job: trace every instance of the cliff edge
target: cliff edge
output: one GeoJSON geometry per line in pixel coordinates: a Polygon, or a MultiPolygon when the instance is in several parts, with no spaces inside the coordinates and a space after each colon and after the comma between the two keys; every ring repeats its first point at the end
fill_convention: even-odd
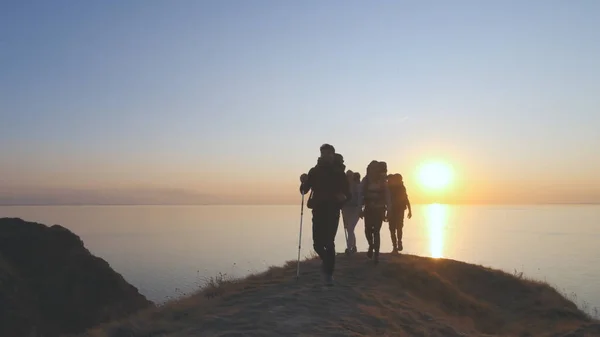
{"type": "Polygon", "coordinates": [[[51,337],[82,332],[89,328],[105,322],[124,317],[138,310],[154,306],[119,274],[112,269],[106,261],[91,254],[77,235],[62,226],[56,225],[49,227],[38,223],[28,222],[18,218],[0,218],[0,336],[13,337],[51,337]]]}

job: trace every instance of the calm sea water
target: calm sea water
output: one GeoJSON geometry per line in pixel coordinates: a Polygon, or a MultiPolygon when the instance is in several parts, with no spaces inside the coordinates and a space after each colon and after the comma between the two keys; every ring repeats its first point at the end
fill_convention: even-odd
{"type": "MultiPolygon", "coordinates": [[[[297,257],[300,211],[299,206],[48,206],[0,207],[0,217],[17,217],[46,224],[61,224],[80,236],[90,251],[108,261],[110,265],[151,300],[159,303],[194,291],[207,278],[222,273],[237,277],[261,271],[297,257]]],[[[488,266],[511,272],[522,272],[527,276],[546,281],[568,294],[577,296],[576,300],[580,305],[600,308],[600,206],[577,205],[559,206],[453,206],[435,204],[414,206],[413,219],[405,221],[404,240],[405,252],[424,256],[445,257],[488,266]]],[[[305,209],[301,256],[308,256],[312,250],[311,227],[311,214],[305,209]]],[[[359,250],[366,250],[362,219],[356,228],[359,250]]],[[[391,251],[391,244],[386,223],[382,231],[382,252],[391,251]]],[[[336,240],[337,250],[342,252],[345,247],[343,227],[340,226],[336,240]]]]}

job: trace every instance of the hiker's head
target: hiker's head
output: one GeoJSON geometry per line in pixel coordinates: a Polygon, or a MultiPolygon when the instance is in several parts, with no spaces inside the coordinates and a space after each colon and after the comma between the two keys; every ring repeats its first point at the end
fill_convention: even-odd
{"type": "Polygon", "coordinates": [[[328,144],[323,144],[320,148],[320,160],[325,163],[330,164],[334,163],[335,155],[335,149],[332,145],[328,144]]]}
{"type": "Polygon", "coordinates": [[[322,156],[325,154],[327,154],[332,157],[335,155],[335,149],[333,145],[326,143],[325,143],[321,145],[320,150],[322,156]]]}
{"type": "Polygon", "coordinates": [[[377,174],[378,169],[378,165],[379,163],[375,160],[373,160],[368,164],[367,169],[367,175],[372,178],[374,178],[377,174]]]}
{"type": "Polygon", "coordinates": [[[360,183],[361,177],[360,173],[356,172],[353,174],[354,180],[355,182],[360,183]]]}
{"type": "Polygon", "coordinates": [[[346,176],[349,182],[352,182],[354,179],[354,172],[350,170],[347,170],[346,172],[346,176]]]}
{"type": "Polygon", "coordinates": [[[402,183],[402,177],[401,175],[396,173],[397,174],[391,174],[387,176],[389,184],[394,186],[401,185],[402,183]]]}

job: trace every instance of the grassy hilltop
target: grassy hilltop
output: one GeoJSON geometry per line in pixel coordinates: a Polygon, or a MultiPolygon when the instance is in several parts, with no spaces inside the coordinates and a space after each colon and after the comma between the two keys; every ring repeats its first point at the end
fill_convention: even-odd
{"type": "Polygon", "coordinates": [[[216,278],[194,295],[173,301],[161,307],[143,311],[132,317],[90,330],[85,336],[102,337],[142,336],[383,336],[438,336],[442,337],[467,336],[600,336],[600,324],[547,284],[488,268],[447,259],[436,259],[407,255],[395,255],[383,254],[380,264],[375,266],[361,253],[350,257],[338,255],[335,277],[336,287],[322,287],[319,272],[320,261],[310,258],[302,262],[300,281],[295,281],[296,261],[290,261],[282,267],[273,267],[263,273],[236,280],[216,278]]]}

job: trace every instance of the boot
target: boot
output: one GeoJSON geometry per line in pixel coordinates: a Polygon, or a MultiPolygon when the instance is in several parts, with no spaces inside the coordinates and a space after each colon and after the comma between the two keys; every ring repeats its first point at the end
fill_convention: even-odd
{"type": "Polygon", "coordinates": [[[357,253],[357,247],[355,246],[351,248],[351,253],[357,253]]]}
{"type": "Polygon", "coordinates": [[[391,231],[391,239],[393,246],[392,254],[393,253],[397,253],[398,251],[397,239],[395,233],[391,231]]]}
{"type": "Polygon", "coordinates": [[[374,263],[375,264],[377,265],[379,262],[379,252],[375,252],[374,255],[374,259],[373,257],[374,263]]]}
{"type": "Polygon", "coordinates": [[[370,260],[373,256],[373,247],[370,246],[368,249],[367,254],[367,256],[370,260]]]}
{"type": "Polygon", "coordinates": [[[401,252],[403,250],[403,246],[401,240],[398,245],[398,249],[397,247],[398,252],[401,252]]]}
{"type": "Polygon", "coordinates": [[[349,256],[352,251],[351,252],[351,248],[346,248],[345,251],[345,255],[348,256],[349,256]]]}

